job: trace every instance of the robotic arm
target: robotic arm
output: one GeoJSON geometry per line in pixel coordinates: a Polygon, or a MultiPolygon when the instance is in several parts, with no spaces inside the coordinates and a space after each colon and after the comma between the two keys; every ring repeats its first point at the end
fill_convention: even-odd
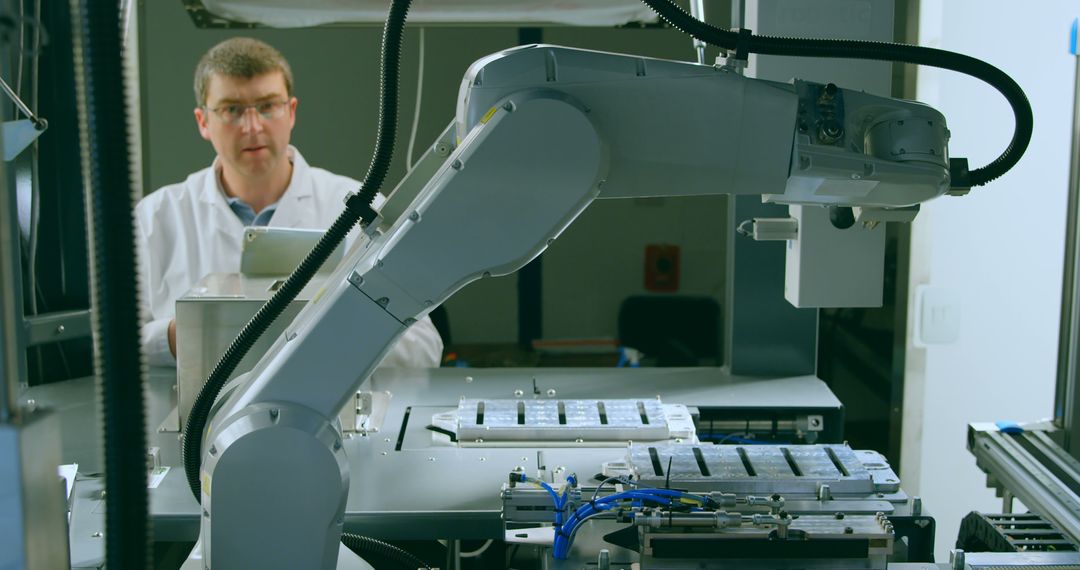
{"type": "Polygon", "coordinates": [[[947,132],[942,115],[927,106],[810,83],[785,84],[744,78],[729,69],[549,46],[530,46],[497,53],[473,64],[462,83],[456,118],[426,157],[389,198],[380,221],[368,225],[369,240],[350,255],[251,372],[227,385],[214,408],[202,449],[202,541],[206,567],[334,568],[350,480],[340,435],[332,419],[407,327],[469,282],[482,277],[512,273],[540,254],[593,200],[603,198],[716,194],[762,194],[766,200],[822,213],[802,216],[785,236],[794,240],[829,233],[829,239],[858,249],[861,244],[883,242],[883,229],[874,222],[913,217],[915,205],[949,191],[947,132]],[[848,207],[859,224],[844,230],[820,206],[848,207]]]}

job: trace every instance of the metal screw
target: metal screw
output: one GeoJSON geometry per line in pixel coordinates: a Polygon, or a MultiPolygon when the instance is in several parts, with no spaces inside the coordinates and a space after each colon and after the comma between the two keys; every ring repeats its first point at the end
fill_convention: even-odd
{"type": "Polygon", "coordinates": [[[388,455],[388,452],[384,451],[380,453],[382,454],[380,455],[384,456],[388,455]]]}
{"type": "Polygon", "coordinates": [[[409,220],[413,222],[418,222],[420,219],[420,213],[414,210],[409,215],[409,220]]]}
{"type": "Polygon", "coordinates": [[[554,397],[556,394],[556,390],[552,388],[547,390],[547,396],[550,397],[554,397]]]}
{"type": "Polygon", "coordinates": [[[844,528],[844,534],[852,534],[854,533],[854,529],[853,528],[849,526],[844,528]]]}
{"type": "Polygon", "coordinates": [[[837,520],[842,520],[845,518],[845,514],[841,512],[838,512],[834,515],[837,520]]]}
{"type": "Polygon", "coordinates": [[[524,392],[520,389],[516,389],[515,391],[514,389],[514,396],[519,398],[523,396],[524,392]]]}
{"type": "Polygon", "coordinates": [[[466,376],[463,380],[467,383],[472,383],[474,380],[475,379],[471,376],[466,376]]]}
{"type": "Polygon", "coordinates": [[[348,281],[355,286],[359,287],[363,285],[364,279],[362,275],[357,271],[353,271],[349,276],[348,281]]]}
{"type": "Polygon", "coordinates": [[[277,409],[270,409],[269,412],[270,417],[272,421],[276,422],[278,420],[279,414],[279,410],[277,409]]]}
{"type": "Polygon", "coordinates": [[[210,454],[212,455],[216,455],[217,453],[217,451],[216,446],[214,446],[212,445],[209,450],[210,454]]]}
{"type": "Polygon", "coordinates": [[[384,442],[389,443],[391,442],[391,438],[386,438],[385,437],[384,442]]]}
{"type": "Polygon", "coordinates": [[[93,538],[101,538],[103,535],[103,533],[101,532],[95,532],[90,535],[93,538]]]}
{"type": "Polygon", "coordinates": [[[429,462],[433,462],[436,461],[436,458],[432,456],[433,457],[429,457],[428,460],[429,462]]]}
{"type": "Polygon", "coordinates": [[[336,451],[341,449],[342,445],[341,441],[337,440],[335,440],[333,444],[333,449],[336,451]]]}
{"type": "Polygon", "coordinates": [[[486,459],[485,457],[481,457],[480,456],[479,461],[483,462],[487,460],[486,459]]]}
{"type": "Polygon", "coordinates": [[[455,159],[452,163],[451,165],[453,169],[457,170],[461,170],[463,166],[463,163],[459,160],[455,159]]]}
{"type": "Polygon", "coordinates": [[[66,330],[65,325],[61,324],[56,327],[56,331],[55,331],[57,335],[63,334],[66,330]]]}

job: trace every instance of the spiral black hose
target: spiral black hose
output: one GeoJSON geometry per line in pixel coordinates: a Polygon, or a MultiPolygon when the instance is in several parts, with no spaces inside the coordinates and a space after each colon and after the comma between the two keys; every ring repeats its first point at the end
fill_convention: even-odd
{"type": "Polygon", "coordinates": [[[122,54],[120,16],[116,3],[71,0],[74,62],[90,265],[95,371],[99,392],[103,426],[105,495],[105,565],[110,568],[149,568],[150,562],[146,460],[146,415],[137,295],[133,216],[134,192],[126,92],[122,54]]]}
{"type": "Polygon", "coordinates": [[[670,25],[693,37],[718,47],[743,53],[805,57],[846,58],[892,61],[932,66],[964,73],[991,85],[1004,96],[1012,108],[1016,122],[1012,139],[1002,154],[986,166],[972,170],[952,168],[953,187],[971,187],[983,185],[1003,175],[1017,163],[1028,147],[1033,131],[1033,117],[1030,104],[1024,92],[1015,81],[1001,70],[979,59],[949,51],[903,44],[865,41],[776,37],[755,35],[720,29],[700,21],[684,11],[670,0],[642,0],[670,25]]]}
{"type": "Polygon", "coordinates": [[[342,543],[353,552],[363,558],[367,556],[379,556],[396,562],[408,570],[413,570],[420,568],[431,570],[429,566],[417,557],[394,545],[368,537],[347,533],[343,533],[342,538],[342,543]]]}
{"type": "Polygon", "coordinates": [[[370,206],[387,175],[393,153],[397,124],[399,67],[405,23],[411,0],[394,0],[390,8],[382,39],[379,125],[375,151],[359,192],[350,196],[343,211],[311,251],[273,296],[259,310],[244,327],[228,348],[212,371],[196,399],[186,423],[182,450],[185,470],[190,489],[197,501],[201,502],[200,483],[201,454],[203,434],[211,407],[224,385],[252,346],[307,284],[328,257],[358,222],[370,223],[376,215],[370,206]]]}

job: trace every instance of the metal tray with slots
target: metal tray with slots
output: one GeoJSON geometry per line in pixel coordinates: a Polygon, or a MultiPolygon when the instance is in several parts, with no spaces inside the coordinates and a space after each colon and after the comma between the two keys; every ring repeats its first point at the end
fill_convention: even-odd
{"type": "Polygon", "coordinates": [[[645,485],[664,486],[670,481],[670,486],[699,491],[718,491],[738,493],[818,494],[822,485],[828,485],[831,493],[837,495],[867,495],[879,493],[893,493],[899,490],[899,479],[882,456],[874,451],[856,451],[843,444],[820,445],[632,445],[628,447],[626,465],[608,464],[606,472],[627,472],[645,485]]]}
{"type": "Polygon", "coordinates": [[[668,438],[671,432],[665,407],[658,399],[553,400],[495,399],[466,399],[459,403],[457,415],[457,435],[459,440],[514,441],[609,441],[660,440],[668,438]]]}

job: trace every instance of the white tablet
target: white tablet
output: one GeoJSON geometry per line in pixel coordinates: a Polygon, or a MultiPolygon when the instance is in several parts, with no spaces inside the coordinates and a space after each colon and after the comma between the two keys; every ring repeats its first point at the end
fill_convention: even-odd
{"type": "MultiPolygon", "coordinates": [[[[240,272],[249,275],[290,275],[325,234],[323,230],[274,227],[245,227],[244,232],[240,272]]],[[[320,269],[319,273],[327,273],[333,270],[341,261],[343,254],[343,244],[340,243],[320,269]]]]}

